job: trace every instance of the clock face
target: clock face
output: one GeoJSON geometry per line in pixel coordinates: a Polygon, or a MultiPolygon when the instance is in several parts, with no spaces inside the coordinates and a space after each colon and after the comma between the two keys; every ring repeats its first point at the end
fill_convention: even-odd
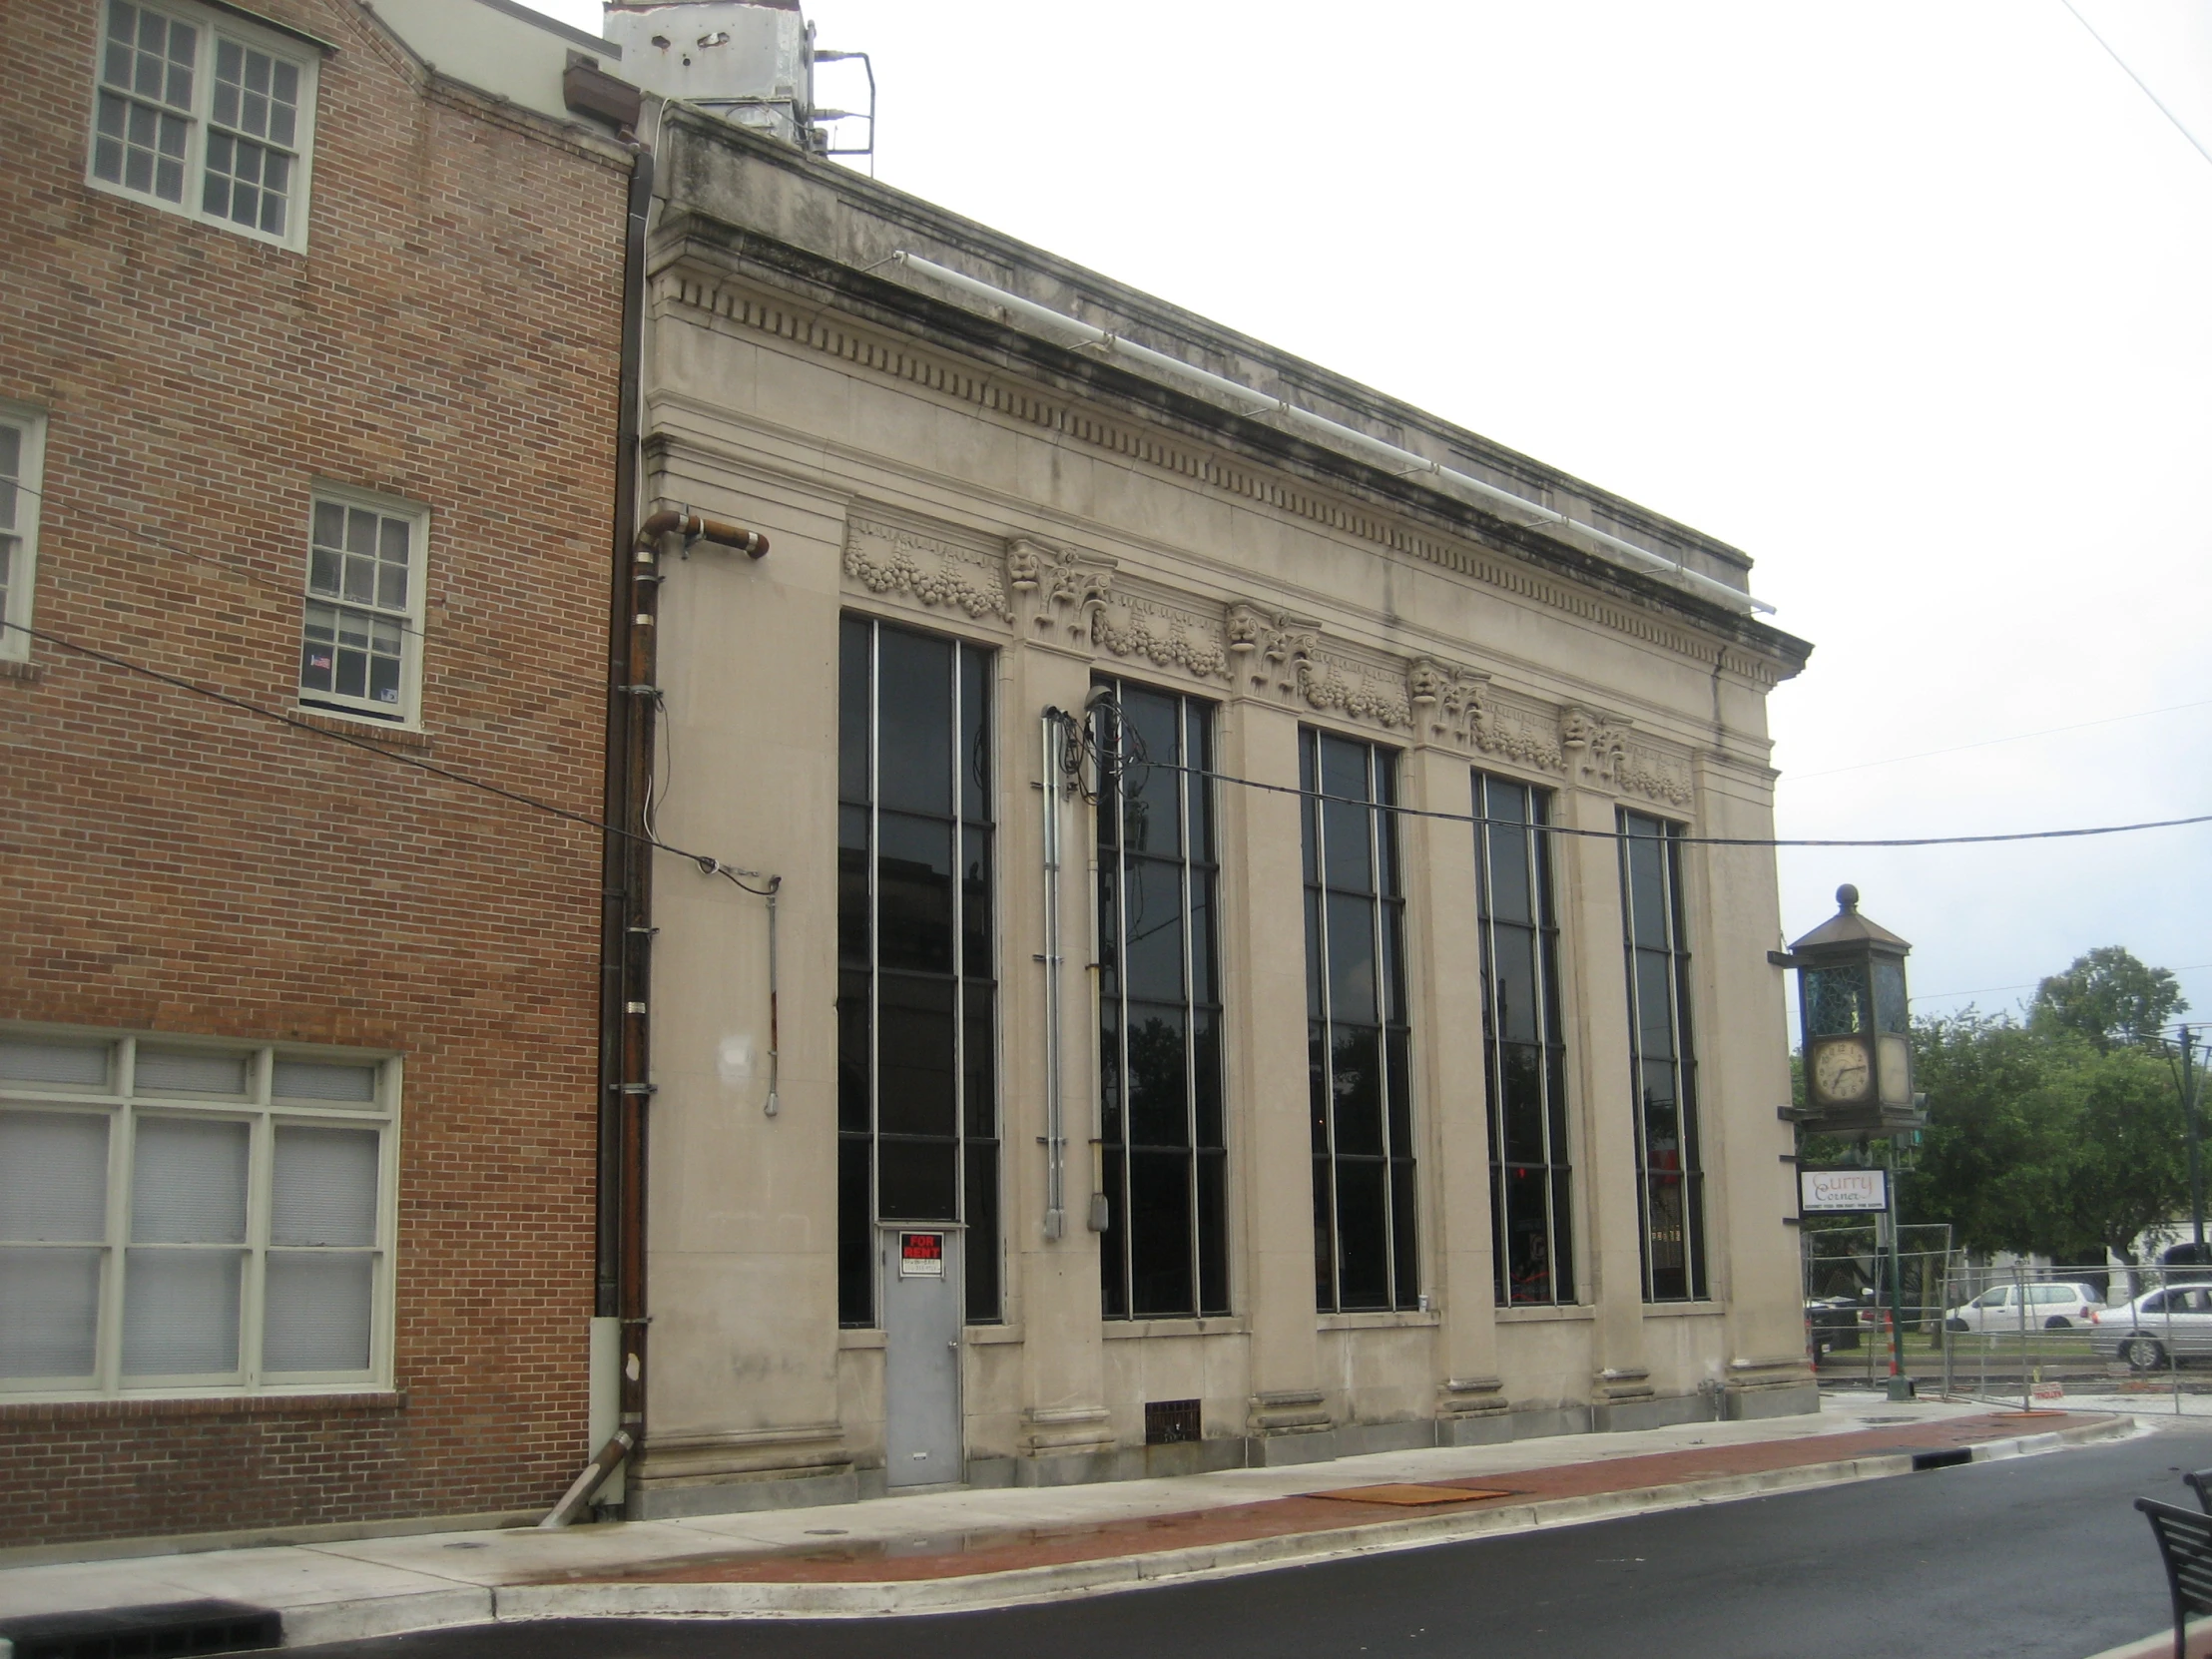
{"type": "Polygon", "coordinates": [[[1816,1092],[1828,1100],[1847,1103],[1867,1098],[1873,1081],[1869,1057],[1862,1042],[1848,1040],[1823,1044],[1813,1055],[1813,1079],[1816,1092]]]}
{"type": "Polygon", "coordinates": [[[1911,1103],[1911,1069],[1909,1044],[1904,1037],[1884,1034],[1879,1040],[1879,1069],[1880,1095],[1885,1104],[1904,1105],[1911,1103]]]}

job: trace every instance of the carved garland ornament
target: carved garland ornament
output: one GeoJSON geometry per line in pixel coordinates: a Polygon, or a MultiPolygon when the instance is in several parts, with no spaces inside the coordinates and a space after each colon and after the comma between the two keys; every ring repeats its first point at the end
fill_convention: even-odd
{"type": "Polygon", "coordinates": [[[904,593],[926,605],[956,608],[972,618],[991,616],[1010,622],[1013,616],[997,572],[977,556],[928,537],[854,518],[849,523],[843,566],[846,575],[874,594],[904,593]]]}

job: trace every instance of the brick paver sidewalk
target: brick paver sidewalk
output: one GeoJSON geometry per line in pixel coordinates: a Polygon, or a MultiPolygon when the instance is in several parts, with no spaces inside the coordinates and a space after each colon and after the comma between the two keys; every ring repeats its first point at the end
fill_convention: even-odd
{"type": "Polygon", "coordinates": [[[601,1571],[570,1569],[541,1578],[545,1583],[766,1583],[900,1582],[983,1575],[1261,1539],[1349,1531],[1402,1513],[1457,1513],[1492,1505],[1638,1492],[1887,1455],[1936,1452],[2082,1426],[2098,1419],[2081,1413],[2011,1411],[1784,1440],[1717,1445],[1482,1475],[1343,1488],[1174,1513],[1078,1524],[979,1530],[832,1544],[745,1549],[664,1566],[601,1571]]]}

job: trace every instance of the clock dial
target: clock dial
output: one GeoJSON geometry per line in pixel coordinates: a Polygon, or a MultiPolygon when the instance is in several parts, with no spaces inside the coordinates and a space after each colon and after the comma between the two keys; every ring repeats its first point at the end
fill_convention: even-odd
{"type": "Polygon", "coordinates": [[[1815,1091],[1827,1099],[1840,1102],[1854,1102],[1867,1097],[1873,1080],[1869,1057],[1863,1044],[1856,1041],[1826,1043],[1816,1051],[1813,1061],[1815,1091]]]}

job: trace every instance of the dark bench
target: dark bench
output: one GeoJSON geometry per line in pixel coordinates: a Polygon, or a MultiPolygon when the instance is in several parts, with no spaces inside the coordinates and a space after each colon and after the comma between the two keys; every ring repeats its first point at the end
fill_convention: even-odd
{"type": "Polygon", "coordinates": [[[2200,1504],[2208,1513],[2212,1513],[2212,1469],[2203,1469],[2184,1474],[2184,1481],[2196,1494],[2200,1504]]]}
{"type": "Polygon", "coordinates": [[[2186,1659],[2186,1623],[2190,1614],[2212,1614],[2212,1514],[2139,1496],[2134,1504],[2149,1520],[2164,1561],[2172,1602],[2175,1627],[2174,1659],[2186,1659]]]}

